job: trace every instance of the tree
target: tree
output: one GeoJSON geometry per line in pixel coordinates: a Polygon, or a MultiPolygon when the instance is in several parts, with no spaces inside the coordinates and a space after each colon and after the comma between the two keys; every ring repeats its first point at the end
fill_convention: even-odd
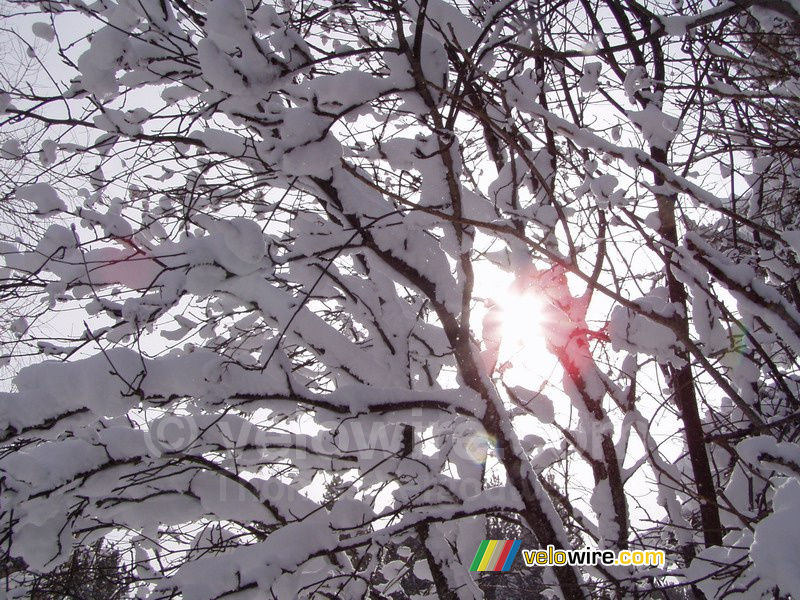
{"type": "Polygon", "coordinates": [[[6,358],[12,361],[33,346],[49,360],[21,369],[0,402],[2,431],[0,541],[6,554],[42,574],[67,561],[74,546],[105,538],[130,549],[139,593],[151,597],[218,598],[232,596],[383,598],[399,593],[455,598],[481,598],[488,579],[468,571],[488,524],[511,523],[542,546],[666,551],[664,567],[553,565],[543,583],[563,598],[797,595],[794,508],[800,500],[797,355],[800,348],[796,147],[798,12],[783,1],[707,2],[357,0],[326,2],[42,0],[15,6],[5,28],[28,42],[48,80],[3,79],[3,158],[15,166],[4,203],[47,226],[43,234],[4,243],[4,302],[35,298],[63,323],[45,328],[20,321],[6,358]],[[536,334],[514,332],[510,298],[538,313],[536,334]],[[42,130],[41,143],[14,137],[20,125],[42,130]]]}
{"type": "Polygon", "coordinates": [[[88,547],[79,547],[75,549],[69,559],[51,572],[44,574],[29,573],[17,558],[5,566],[3,574],[5,578],[13,577],[19,589],[27,590],[33,600],[117,600],[128,597],[126,593],[132,578],[121,563],[121,556],[116,550],[104,546],[101,540],[88,547]]]}
{"type": "MultiPolygon", "coordinates": [[[[26,346],[20,339],[30,323],[42,323],[50,313],[38,303],[37,292],[31,294],[23,293],[13,283],[13,274],[4,272],[4,287],[2,292],[2,310],[0,314],[0,355],[14,357],[13,367],[10,360],[3,360],[0,364],[3,381],[9,380],[20,366],[36,360],[37,349],[26,346]]],[[[31,147],[41,144],[47,126],[31,120],[6,121],[0,135],[0,198],[7,199],[12,196],[17,185],[27,177],[36,177],[39,163],[32,170],[29,161],[18,160],[16,147],[20,140],[26,140],[26,144],[31,147]]],[[[29,43],[11,27],[0,26],[0,46],[3,58],[0,62],[0,90],[12,89],[38,80],[41,73],[35,51],[44,49],[44,42],[40,40],[29,43]]],[[[30,214],[35,206],[24,200],[0,203],[0,243],[35,245],[36,241],[44,234],[46,227],[39,219],[31,219],[30,214]]],[[[0,19],[13,14],[14,8],[3,0],[0,4],[0,19]]]]}

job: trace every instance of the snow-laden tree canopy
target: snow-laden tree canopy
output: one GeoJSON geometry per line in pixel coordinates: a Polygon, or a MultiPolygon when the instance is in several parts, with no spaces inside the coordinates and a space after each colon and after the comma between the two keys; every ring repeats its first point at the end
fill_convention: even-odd
{"type": "Polygon", "coordinates": [[[51,571],[100,538],[117,548],[138,579],[130,590],[144,598],[512,598],[503,575],[468,571],[491,523],[535,540],[539,547],[665,550],[665,566],[552,567],[540,576],[547,593],[570,600],[593,597],[755,598],[800,595],[800,480],[798,355],[800,351],[799,214],[800,9],[795,1],[445,0],[43,0],[3,4],[2,42],[9,51],[0,73],[3,353],[7,378],[0,400],[0,539],[4,593],[24,597],[32,574],[51,571]]]}

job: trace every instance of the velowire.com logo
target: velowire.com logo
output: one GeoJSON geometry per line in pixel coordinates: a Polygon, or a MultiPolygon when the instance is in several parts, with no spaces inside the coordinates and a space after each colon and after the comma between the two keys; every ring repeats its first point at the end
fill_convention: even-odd
{"type": "MultiPolygon", "coordinates": [[[[666,559],[664,550],[644,549],[629,550],[575,549],[563,550],[548,544],[547,548],[533,549],[522,549],[522,555],[526,567],[569,566],[630,566],[663,567],[666,559]]],[[[509,571],[513,561],[520,549],[521,540],[483,540],[470,567],[470,571],[509,571]]]]}

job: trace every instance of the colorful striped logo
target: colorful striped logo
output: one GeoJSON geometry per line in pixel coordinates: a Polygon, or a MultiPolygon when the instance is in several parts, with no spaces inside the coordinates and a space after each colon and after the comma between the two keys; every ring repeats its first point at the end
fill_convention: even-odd
{"type": "Polygon", "coordinates": [[[515,557],[521,544],[521,540],[483,540],[477,551],[469,571],[509,571],[515,557]]]}

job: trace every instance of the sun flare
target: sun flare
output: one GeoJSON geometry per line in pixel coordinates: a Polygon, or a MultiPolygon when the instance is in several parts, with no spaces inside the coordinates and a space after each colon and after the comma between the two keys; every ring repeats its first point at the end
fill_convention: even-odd
{"type": "Polygon", "coordinates": [[[499,344],[496,368],[501,371],[506,382],[518,385],[531,384],[533,380],[551,377],[554,361],[546,346],[546,324],[542,321],[547,312],[544,300],[532,288],[521,290],[514,283],[511,275],[504,271],[487,268],[482,274],[482,295],[486,308],[483,318],[482,329],[485,342],[487,346],[493,342],[499,344]]]}
{"type": "Polygon", "coordinates": [[[546,353],[546,348],[542,318],[544,307],[542,300],[534,293],[528,292],[521,294],[509,289],[506,293],[495,299],[500,309],[501,324],[500,328],[501,336],[500,359],[501,363],[510,363],[514,366],[529,366],[542,359],[542,355],[546,353]]]}

